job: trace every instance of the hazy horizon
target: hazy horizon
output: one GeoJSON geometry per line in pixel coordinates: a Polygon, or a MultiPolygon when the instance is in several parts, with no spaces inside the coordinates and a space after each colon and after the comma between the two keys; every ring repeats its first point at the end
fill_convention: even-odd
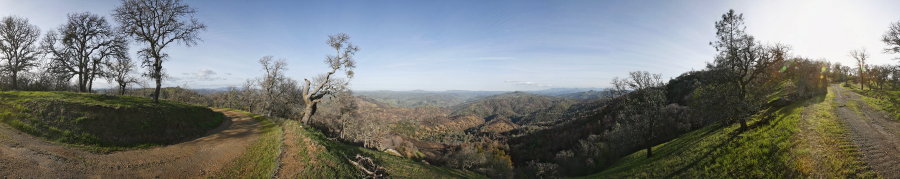
{"type": "MultiPolygon", "coordinates": [[[[613,77],[627,75],[628,71],[642,70],[663,74],[664,79],[673,78],[687,71],[702,69],[716,54],[708,43],[714,40],[715,29],[712,23],[730,8],[745,15],[749,32],[765,43],[779,42],[790,45],[794,55],[852,64],[847,51],[864,47],[872,54],[870,64],[889,64],[894,56],[882,53],[883,46],[879,37],[897,17],[891,13],[900,11],[900,1],[768,1],[658,1],[654,3],[579,1],[552,2],[530,1],[449,1],[431,2],[409,1],[359,1],[353,4],[342,1],[314,2],[279,1],[188,1],[184,2],[198,10],[197,16],[209,29],[201,34],[202,42],[193,47],[175,46],[168,50],[172,58],[163,64],[170,77],[163,86],[185,86],[191,88],[216,88],[239,85],[250,78],[256,78],[262,74],[258,59],[268,54],[288,61],[287,76],[299,80],[323,73],[327,66],[321,62],[328,51],[325,41],[329,34],[344,32],[352,37],[352,42],[360,47],[356,76],[351,83],[353,89],[369,91],[380,90],[406,91],[413,90],[527,91],[555,88],[606,88],[613,77]],[[827,38],[829,43],[820,43],[827,38]]],[[[82,1],[22,1],[0,0],[0,16],[15,15],[25,17],[41,28],[42,34],[63,24],[68,13],[89,11],[106,17],[112,24],[111,11],[120,2],[116,0],[82,1]]],[[[98,80],[94,86],[109,87],[105,80],[98,80]]]]}

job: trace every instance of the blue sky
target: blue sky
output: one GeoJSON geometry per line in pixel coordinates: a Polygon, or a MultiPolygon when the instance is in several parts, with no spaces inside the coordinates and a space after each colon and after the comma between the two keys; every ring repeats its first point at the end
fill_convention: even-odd
{"type": "MultiPolygon", "coordinates": [[[[714,37],[714,22],[730,8],[744,13],[751,34],[766,43],[781,42],[792,46],[796,55],[851,64],[847,51],[864,47],[873,55],[872,64],[897,63],[889,59],[895,56],[881,53],[883,46],[879,40],[890,23],[900,20],[900,1],[778,1],[772,0],[750,1],[443,1],[229,1],[198,0],[186,2],[200,12],[195,16],[208,26],[208,30],[200,34],[204,41],[193,47],[176,46],[168,50],[172,58],[163,65],[171,77],[164,86],[185,86],[193,88],[212,88],[238,85],[263,73],[256,60],[268,54],[288,61],[288,76],[297,79],[311,77],[328,70],[322,59],[331,52],[325,44],[328,35],[341,32],[349,34],[352,42],[361,48],[357,56],[358,67],[351,86],[357,90],[529,90],[571,87],[607,87],[613,77],[626,75],[629,71],[644,70],[670,78],[693,69],[701,69],[716,53],[708,44],[714,37]]],[[[45,32],[64,23],[67,13],[88,11],[108,17],[119,1],[113,0],[92,1],[42,0],[17,1],[0,0],[0,16],[15,15],[28,18],[45,32]]],[[[96,85],[105,87],[105,80],[96,85]]]]}

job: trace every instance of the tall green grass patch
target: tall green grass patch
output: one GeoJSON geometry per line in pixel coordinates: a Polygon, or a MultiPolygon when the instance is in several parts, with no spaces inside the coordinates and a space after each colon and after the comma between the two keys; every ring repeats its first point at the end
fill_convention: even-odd
{"type": "Polygon", "coordinates": [[[254,118],[262,127],[260,128],[261,132],[257,141],[250,145],[246,152],[224,167],[221,177],[234,178],[271,178],[277,169],[278,165],[278,158],[282,148],[283,131],[282,127],[274,123],[270,120],[264,117],[244,112],[254,118]]]}
{"type": "Polygon", "coordinates": [[[860,94],[863,100],[864,101],[875,108],[888,112],[892,116],[894,120],[900,120],[900,90],[882,90],[876,89],[860,90],[859,88],[851,87],[850,89],[860,94]]]}

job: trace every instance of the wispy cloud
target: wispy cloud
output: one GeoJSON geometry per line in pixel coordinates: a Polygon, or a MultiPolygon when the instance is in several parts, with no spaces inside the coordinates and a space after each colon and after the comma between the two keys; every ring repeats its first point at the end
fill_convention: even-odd
{"type": "Polygon", "coordinates": [[[196,72],[184,73],[182,73],[182,77],[173,78],[173,80],[180,81],[209,81],[226,80],[226,78],[222,77],[216,72],[214,70],[208,69],[202,69],[196,72]]]}
{"type": "Polygon", "coordinates": [[[513,57],[477,57],[472,59],[474,59],[474,60],[491,61],[503,61],[514,60],[517,58],[513,57]]]}
{"type": "Polygon", "coordinates": [[[507,80],[503,82],[519,86],[523,86],[538,87],[552,87],[552,85],[548,84],[539,83],[528,81],[521,81],[511,80],[507,80]]]}

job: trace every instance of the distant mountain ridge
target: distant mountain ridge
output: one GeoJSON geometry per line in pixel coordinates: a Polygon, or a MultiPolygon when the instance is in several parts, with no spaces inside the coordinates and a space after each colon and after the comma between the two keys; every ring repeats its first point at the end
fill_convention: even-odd
{"type": "Polygon", "coordinates": [[[594,99],[608,97],[603,93],[608,90],[604,88],[554,88],[550,89],[529,91],[480,91],[458,90],[434,91],[419,90],[403,91],[381,90],[368,90],[354,91],[355,96],[364,96],[384,104],[392,105],[402,107],[418,107],[422,106],[445,107],[449,107],[495,95],[507,93],[518,92],[549,96],[556,96],[579,100],[594,99]]]}

